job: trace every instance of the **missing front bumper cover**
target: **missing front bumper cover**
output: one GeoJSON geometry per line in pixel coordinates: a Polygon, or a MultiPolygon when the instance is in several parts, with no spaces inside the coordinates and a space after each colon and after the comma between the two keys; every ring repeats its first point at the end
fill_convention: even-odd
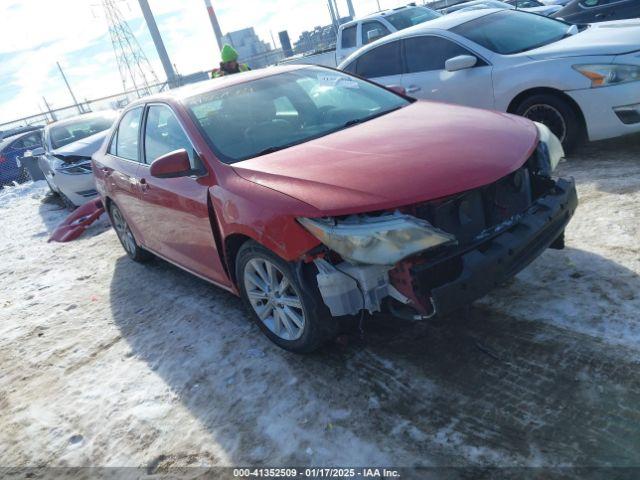
{"type": "Polygon", "coordinates": [[[574,181],[570,179],[559,179],[551,190],[537,200],[512,223],[498,233],[436,260],[430,260],[410,258],[395,266],[409,267],[414,295],[407,295],[407,289],[395,284],[397,276],[388,274],[391,267],[376,265],[355,265],[345,262],[335,266],[322,259],[316,259],[318,285],[324,301],[334,316],[354,314],[365,308],[372,313],[381,309],[382,300],[390,296],[391,288],[397,287],[405,296],[424,300],[423,305],[411,304],[422,315],[433,312],[432,305],[440,316],[469,304],[482,296],[523,269],[550,246],[559,246],[562,235],[578,204],[574,181]]]}

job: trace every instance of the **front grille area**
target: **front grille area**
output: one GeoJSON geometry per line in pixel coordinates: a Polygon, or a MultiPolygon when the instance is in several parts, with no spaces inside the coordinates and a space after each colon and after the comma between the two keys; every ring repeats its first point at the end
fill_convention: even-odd
{"type": "Polygon", "coordinates": [[[547,188],[543,179],[532,173],[528,163],[521,168],[492,184],[439,201],[430,202],[416,206],[414,214],[418,217],[429,221],[432,225],[456,236],[459,246],[464,246],[476,242],[513,222],[531,205],[533,201],[545,192],[547,188]]]}

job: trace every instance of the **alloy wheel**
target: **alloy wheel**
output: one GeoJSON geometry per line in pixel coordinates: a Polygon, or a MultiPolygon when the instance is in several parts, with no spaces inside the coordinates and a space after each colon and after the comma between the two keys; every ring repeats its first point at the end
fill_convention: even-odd
{"type": "Polygon", "coordinates": [[[257,316],[271,332],[280,338],[289,341],[297,340],[303,335],[305,324],[305,315],[300,297],[284,273],[275,265],[265,258],[253,258],[247,262],[244,268],[244,286],[249,301],[257,316]]]}
{"type": "Polygon", "coordinates": [[[122,216],[122,215],[118,208],[113,208],[112,212],[112,216],[115,230],[123,246],[127,252],[131,255],[135,255],[136,249],[136,244],[132,233],[127,223],[122,216]]]}
{"type": "Polygon", "coordinates": [[[530,120],[542,123],[546,126],[558,137],[561,142],[565,141],[567,134],[567,127],[565,119],[559,110],[552,106],[547,104],[535,104],[528,107],[522,114],[522,116],[530,120]]]}

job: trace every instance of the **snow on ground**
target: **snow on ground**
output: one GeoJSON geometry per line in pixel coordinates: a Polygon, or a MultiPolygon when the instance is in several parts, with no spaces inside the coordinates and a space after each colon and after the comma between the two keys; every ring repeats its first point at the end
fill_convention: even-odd
{"type": "Polygon", "coordinates": [[[153,472],[180,465],[513,465],[640,465],[640,384],[637,373],[640,356],[640,136],[589,145],[560,167],[563,174],[577,178],[581,205],[567,232],[567,249],[547,252],[510,283],[476,304],[469,312],[432,324],[407,324],[382,315],[367,320],[365,343],[332,344],[312,356],[297,356],[274,348],[250,322],[236,298],[159,260],[144,266],[129,261],[105,219],[94,225],[81,239],[67,244],[46,243],[51,230],[68,214],[47,195],[46,184],[30,184],[0,190],[0,292],[0,466],[143,466],[153,472]]]}

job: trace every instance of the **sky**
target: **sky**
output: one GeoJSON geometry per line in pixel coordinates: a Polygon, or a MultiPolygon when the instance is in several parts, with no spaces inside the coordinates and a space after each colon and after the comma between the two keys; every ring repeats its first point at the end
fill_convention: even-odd
{"type": "MultiPolygon", "coordinates": [[[[44,109],[43,95],[52,108],[72,105],[72,99],[55,64],[60,63],[79,101],[116,94],[122,91],[122,84],[100,0],[0,0],[0,123],[39,113],[44,109]]],[[[219,61],[219,53],[203,0],[148,0],[170,58],[179,73],[185,74],[212,69],[219,61]]],[[[277,33],[282,30],[288,30],[293,43],[302,31],[330,23],[326,0],[211,0],[224,33],[253,26],[262,40],[272,44],[271,32],[278,43],[277,33]]],[[[121,11],[161,81],[166,79],[143,18],[137,0],[118,0],[121,11]]],[[[352,0],[357,17],[378,10],[376,0],[352,0]]],[[[382,8],[390,8],[404,4],[409,0],[378,0],[382,8]]],[[[340,14],[347,15],[347,8],[345,0],[337,0],[340,14]]]]}

